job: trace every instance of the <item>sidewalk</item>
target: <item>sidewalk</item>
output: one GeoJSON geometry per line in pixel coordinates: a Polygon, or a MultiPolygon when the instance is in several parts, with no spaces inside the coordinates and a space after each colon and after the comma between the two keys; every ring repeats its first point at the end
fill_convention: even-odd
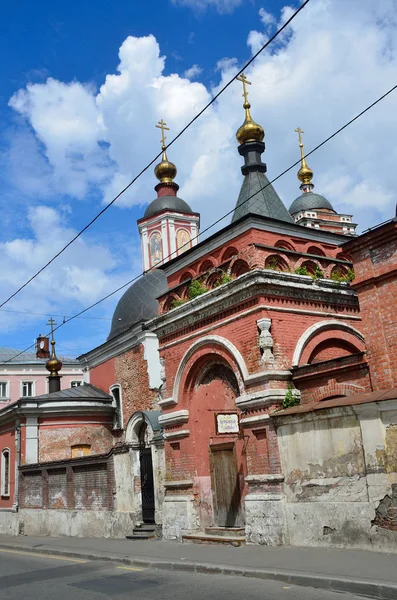
{"type": "Polygon", "coordinates": [[[365,595],[374,598],[397,600],[397,555],[360,550],[285,547],[248,546],[237,548],[226,546],[191,544],[160,540],[128,540],[76,538],[59,538],[14,536],[0,535],[0,548],[6,549],[23,550],[48,554],[70,556],[82,558],[121,561],[128,564],[173,570],[187,570],[210,573],[221,573],[280,580],[288,583],[365,595]]]}

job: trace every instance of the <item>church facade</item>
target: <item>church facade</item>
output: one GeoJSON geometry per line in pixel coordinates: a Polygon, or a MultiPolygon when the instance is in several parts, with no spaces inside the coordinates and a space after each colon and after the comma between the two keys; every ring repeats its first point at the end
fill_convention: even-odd
{"type": "MultiPolygon", "coordinates": [[[[301,168],[298,173],[301,193],[288,211],[266,176],[264,129],[252,119],[246,89],[247,80],[243,76],[245,121],[237,132],[243,179],[231,223],[207,239],[199,241],[199,214],[177,195],[176,168],[166,155],[164,125],[161,120],[163,155],[155,170],[157,195],[138,222],[141,237],[144,275],[127,290],[117,304],[107,341],[79,358],[85,372],[85,406],[89,405],[92,424],[91,437],[107,439],[100,451],[93,443],[84,455],[74,456],[67,436],[48,462],[22,460],[18,467],[23,499],[18,519],[26,533],[48,533],[55,514],[63,516],[63,534],[74,534],[69,523],[77,513],[83,536],[84,521],[90,524],[92,535],[126,536],[149,531],[168,539],[268,544],[379,546],[389,550],[395,547],[392,504],[397,477],[396,451],[397,411],[394,354],[377,336],[395,309],[396,224],[375,234],[354,237],[355,227],[350,215],[338,215],[328,200],[313,191],[313,173],[306,163],[300,129],[301,168]],[[39,473],[45,495],[34,507],[25,504],[33,474],[39,473]],[[59,472],[64,473],[63,503],[49,505],[49,493],[55,499],[59,472]],[[372,311],[373,285],[379,300],[379,312],[372,311]],[[104,527],[92,528],[93,513],[104,527]],[[376,252],[376,272],[369,272],[376,252]],[[54,476],[50,493],[45,481],[54,476]]],[[[46,401],[67,399],[67,390],[50,393],[46,401]]],[[[37,448],[42,448],[44,430],[37,429],[37,448]]],[[[389,345],[394,343],[391,327],[384,329],[389,345]]]]}

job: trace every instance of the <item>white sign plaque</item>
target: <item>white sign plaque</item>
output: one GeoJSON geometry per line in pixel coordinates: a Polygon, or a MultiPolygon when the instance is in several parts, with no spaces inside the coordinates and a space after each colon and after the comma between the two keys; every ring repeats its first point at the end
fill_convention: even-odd
{"type": "Polygon", "coordinates": [[[216,415],[216,425],[218,434],[237,433],[239,432],[239,421],[237,413],[220,413],[216,415]]]}

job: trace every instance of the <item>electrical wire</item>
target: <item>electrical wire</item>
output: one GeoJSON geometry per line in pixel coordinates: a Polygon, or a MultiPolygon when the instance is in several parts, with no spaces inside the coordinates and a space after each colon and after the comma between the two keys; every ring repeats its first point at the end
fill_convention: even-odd
{"type": "MultiPolygon", "coordinates": [[[[390,94],[397,89],[397,83],[385,93],[363,110],[307,153],[304,154],[306,158],[315,152],[357,120],[390,94]]],[[[117,293],[134,282],[146,273],[139,274],[98,301],[69,318],[55,328],[54,332],[64,325],[77,318],[80,318],[82,314],[90,310],[117,293]]],[[[274,178],[267,184],[246,199],[240,206],[246,203],[260,191],[265,189],[302,162],[300,158],[294,163],[274,178]]],[[[182,246],[181,249],[185,246],[190,244],[190,242],[209,230],[221,221],[234,212],[233,208],[201,232],[191,240],[182,246]]],[[[14,360],[20,355],[34,347],[34,343],[27,348],[1,364],[5,364],[14,360]]],[[[173,256],[170,254],[163,259],[163,263],[173,256]]],[[[147,271],[148,273],[153,267],[147,271]]],[[[51,333],[50,331],[47,335],[51,333]]]]}
{"type": "MultiPolygon", "coordinates": [[[[161,150],[109,203],[88,223],[59,251],[42,267],[33,275],[10,296],[0,304],[0,309],[4,306],[19,293],[37,277],[49,266],[70,246],[114,204],[154,163],[162,154],[161,150]]],[[[306,0],[283,25],[251,58],[234,77],[223,86],[216,95],[211,98],[211,99],[166,146],[167,149],[175,143],[191,126],[220,96],[234,81],[236,77],[243,73],[247,68],[288,26],[303,9],[308,4],[310,0],[306,0]]]]}

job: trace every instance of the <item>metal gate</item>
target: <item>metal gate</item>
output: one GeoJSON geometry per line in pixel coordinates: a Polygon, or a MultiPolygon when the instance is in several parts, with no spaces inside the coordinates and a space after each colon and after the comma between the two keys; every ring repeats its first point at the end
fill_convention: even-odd
{"type": "Polygon", "coordinates": [[[154,489],[153,470],[151,448],[140,447],[140,465],[141,487],[142,509],[142,518],[144,522],[151,523],[155,521],[155,502],[154,489]]]}

